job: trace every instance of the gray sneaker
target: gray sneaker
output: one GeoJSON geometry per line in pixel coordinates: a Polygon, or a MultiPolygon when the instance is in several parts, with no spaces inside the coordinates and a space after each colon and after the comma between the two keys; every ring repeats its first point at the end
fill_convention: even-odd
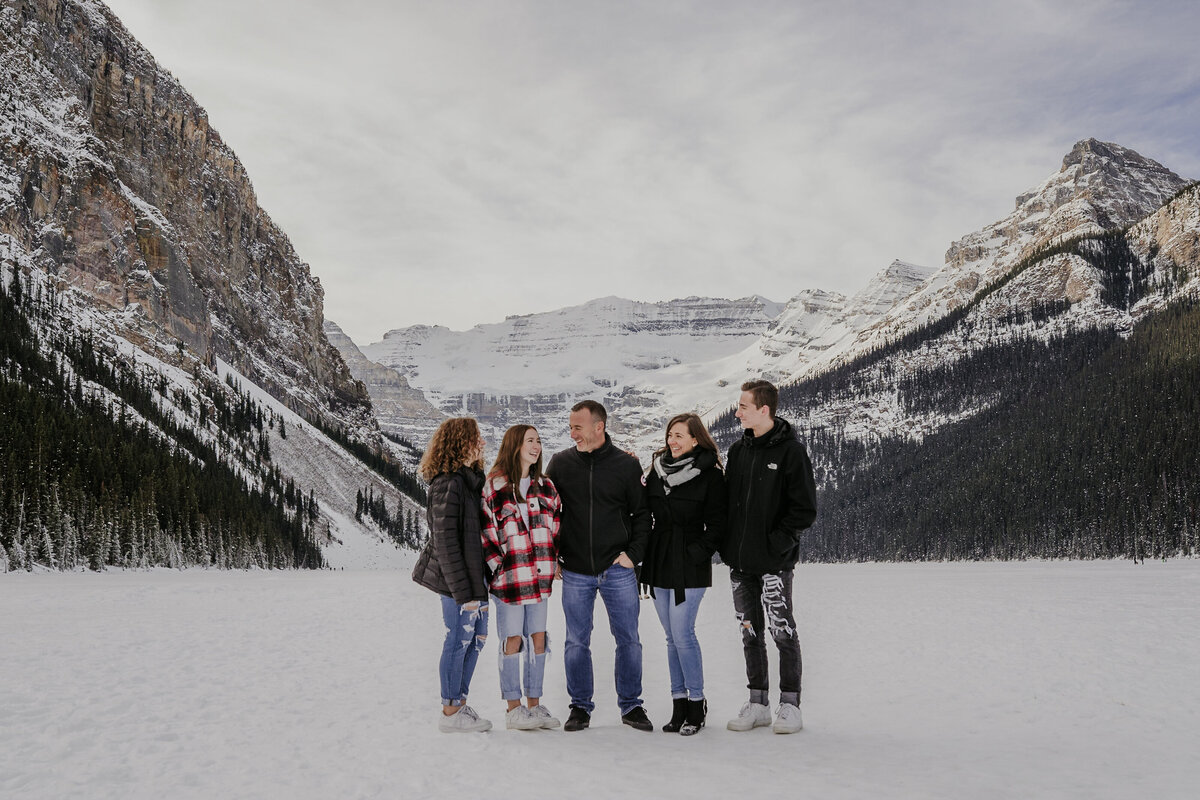
{"type": "Polygon", "coordinates": [[[544,729],[552,729],[560,727],[560,721],[552,715],[544,705],[539,704],[529,710],[530,715],[540,723],[540,727],[544,729]]]}
{"type": "Polygon", "coordinates": [[[803,726],[801,710],[798,706],[787,703],[781,703],[778,709],[776,718],[773,728],[774,732],[778,734],[788,734],[797,732],[802,730],[803,726]]]}
{"type": "Polygon", "coordinates": [[[530,710],[523,705],[519,705],[506,712],[506,728],[513,730],[534,730],[542,727],[541,721],[537,719],[531,714],[530,710]]]}
{"type": "Polygon", "coordinates": [[[439,722],[439,730],[444,733],[467,732],[483,732],[492,729],[492,723],[488,720],[479,717],[475,711],[469,706],[464,705],[457,713],[447,716],[443,714],[439,722]]]}
{"type": "Polygon", "coordinates": [[[752,702],[748,702],[743,705],[737,717],[727,723],[727,729],[733,731],[747,731],[757,727],[764,727],[772,724],[769,706],[752,702]]]}

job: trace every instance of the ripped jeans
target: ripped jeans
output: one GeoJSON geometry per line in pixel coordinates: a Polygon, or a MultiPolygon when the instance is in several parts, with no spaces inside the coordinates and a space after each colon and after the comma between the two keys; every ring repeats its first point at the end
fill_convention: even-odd
{"type": "Polygon", "coordinates": [[[500,638],[499,659],[501,697],[505,700],[519,700],[522,696],[521,666],[524,665],[524,696],[531,698],[541,698],[545,666],[549,645],[548,638],[543,639],[543,652],[537,653],[532,636],[540,632],[546,638],[548,603],[544,598],[541,602],[519,605],[506,603],[493,595],[495,603],[497,627],[500,638]],[[514,654],[505,654],[508,637],[521,637],[520,649],[514,654]]]}
{"type": "Polygon", "coordinates": [[[734,606],[742,637],[751,702],[768,705],[769,677],[765,634],[769,634],[774,641],[780,657],[780,703],[800,704],[802,669],[801,648],[793,608],[792,591],[793,569],[761,575],[750,574],[731,569],[730,577],[734,606]]]}
{"type": "Polygon", "coordinates": [[[465,705],[471,679],[480,653],[486,641],[488,628],[488,605],[487,601],[458,605],[451,597],[441,596],[441,604],[446,633],[439,665],[442,705],[456,706],[465,705]]]}

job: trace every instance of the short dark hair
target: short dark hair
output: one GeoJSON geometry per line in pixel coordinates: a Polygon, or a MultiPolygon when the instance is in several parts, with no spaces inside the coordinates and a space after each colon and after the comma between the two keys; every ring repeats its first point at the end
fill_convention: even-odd
{"type": "Polygon", "coordinates": [[[571,408],[571,412],[573,413],[585,410],[589,411],[593,419],[597,419],[607,427],[607,412],[603,405],[596,401],[588,399],[578,402],[571,408]]]}
{"type": "Polygon", "coordinates": [[[744,383],[741,387],[742,392],[751,392],[756,409],[767,405],[771,417],[774,418],[778,405],[779,392],[776,386],[765,380],[755,380],[744,383]]]}

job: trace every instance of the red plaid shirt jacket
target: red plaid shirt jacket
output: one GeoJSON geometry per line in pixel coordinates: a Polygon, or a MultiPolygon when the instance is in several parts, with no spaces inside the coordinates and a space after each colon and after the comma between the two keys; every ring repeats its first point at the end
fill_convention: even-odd
{"type": "Polygon", "coordinates": [[[557,491],[550,479],[544,476],[531,483],[525,499],[529,512],[529,523],[527,527],[513,493],[506,490],[507,480],[502,476],[493,476],[486,481],[483,490],[484,525],[482,529],[482,542],[486,566],[491,575],[490,592],[502,601],[514,605],[536,603],[550,596],[557,563],[557,539],[559,531],[561,502],[557,491]]]}

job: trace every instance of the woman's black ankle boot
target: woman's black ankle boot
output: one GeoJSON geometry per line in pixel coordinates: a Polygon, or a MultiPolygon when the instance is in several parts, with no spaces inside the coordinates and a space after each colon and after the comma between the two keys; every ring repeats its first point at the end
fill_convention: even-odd
{"type": "Polygon", "coordinates": [[[688,700],[686,703],[686,714],[685,721],[679,729],[680,734],[686,736],[693,735],[704,727],[707,710],[707,703],[705,699],[698,700],[688,700]]]}
{"type": "Polygon", "coordinates": [[[688,702],[686,698],[675,698],[673,701],[673,712],[670,721],[661,727],[663,731],[672,733],[679,732],[686,718],[688,702]]]}

